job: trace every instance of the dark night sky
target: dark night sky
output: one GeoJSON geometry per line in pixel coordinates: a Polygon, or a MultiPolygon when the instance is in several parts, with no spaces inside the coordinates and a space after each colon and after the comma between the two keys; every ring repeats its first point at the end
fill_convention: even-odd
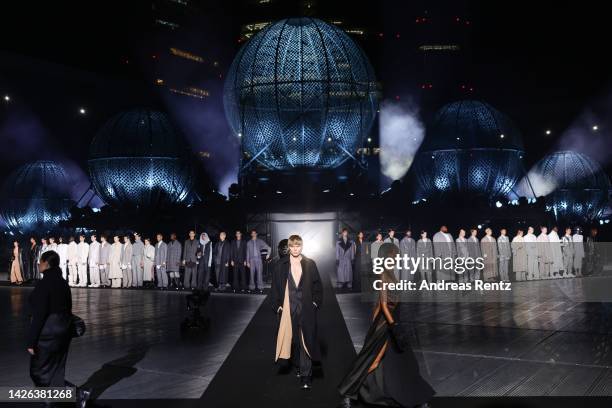
{"type": "MultiPolygon", "coordinates": [[[[420,3],[433,4],[439,9],[458,8],[472,23],[469,35],[470,50],[466,73],[475,88],[474,97],[484,99],[511,116],[523,131],[529,162],[536,161],[556,145],[561,134],[589,111],[601,126],[596,138],[609,150],[612,124],[612,110],[611,65],[609,61],[609,21],[602,2],[507,1],[437,2],[389,1],[359,3],[334,1],[334,8],[347,20],[362,22],[386,34],[379,47],[371,44],[373,64],[383,84],[385,96],[410,94],[415,60],[410,50],[416,44],[410,37],[415,16],[422,14],[420,3]],[[549,137],[544,132],[546,128],[554,129],[549,137]],[[401,32],[401,40],[392,37],[401,32]]],[[[143,104],[163,108],[170,102],[152,84],[155,74],[148,66],[150,54],[165,44],[151,29],[151,2],[132,1],[60,2],[3,2],[0,8],[0,94],[11,94],[11,103],[0,105],[0,136],[3,144],[0,156],[0,180],[16,166],[34,158],[63,156],[85,169],[88,143],[98,127],[112,114],[128,107],[143,104]],[[77,114],[80,106],[87,106],[87,116],[77,114]],[[10,149],[12,143],[19,143],[19,150],[10,149]],[[17,128],[19,136],[6,135],[17,128]]],[[[181,43],[219,61],[224,73],[239,45],[236,41],[241,23],[249,20],[241,1],[201,1],[201,12],[192,14],[193,26],[181,33],[181,43]]],[[[202,79],[203,84],[214,91],[209,99],[184,109],[201,109],[206,112],[201,125],[202,143],[197,149],[212,149],[228,131],[223,123],[220,88],[222,80],[202,79]]]]}

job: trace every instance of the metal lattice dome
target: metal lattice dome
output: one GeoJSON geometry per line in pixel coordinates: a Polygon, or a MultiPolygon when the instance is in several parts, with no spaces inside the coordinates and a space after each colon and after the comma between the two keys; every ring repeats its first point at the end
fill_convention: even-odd
{"type": "Polygon", "coordinates": [[[545,195],[547,210],[554,212],[557,218],[566,219],[573,219],[592,220],[601,216],[608,202],[611,185],[609,177],[595,160],[583,154],[570,151],[560,151],[551,154],[539,161],[529,173],[529,184],[536,196],[545,195]]]}
{"type": "Polygon", "coordinates": [[[70,183],[64,169],[57,163],[50,161],[37,161],[21,166],[8,177],[3,186],[0,210],[0,214],[10,230],[16,233],[45,233],[55,229],[60,221],[68,219],[70,209],[75,203],[71,200],[69,192],[70,183]]]}
{"type": "Polygon", "coordinates": [[[523,173],[521,161],[524,153],[520,132],[508,117],[486,103],[473,100],[466,100],[447,104],[439,110],[427,130],[425,139],[415,159],[414,170],[417,187],[417,198],[426,198],[458,193],[470,193],[491,198],[508,193],[523,173]]]}
{"type": "Polygon", "coordinates": [[[374,73],[364,52],[339,28],[314,18],[290,18],[268,25],[243,46],[233,61],[225,83],[224,100],[226,115],[233,130],[242,140],[242,147],[247,156],[270,169],[289,169],[297,167],[334,168],[355,154],[371,127],[378,105],[378,92],[374,73]]]}
{"type": "Polygon", "coordinates": [[[145,109],[138,109],[118,114],[109,120],[95,136],[90,146],[89,167],[90,175],[95,191],[106,203],[117,207],[146,208],[153,209],[163,206],[185,202],[192,188],[192,175],[189,163],[187,145],[182,135],[178,132],[164,113],[145,109]]]}

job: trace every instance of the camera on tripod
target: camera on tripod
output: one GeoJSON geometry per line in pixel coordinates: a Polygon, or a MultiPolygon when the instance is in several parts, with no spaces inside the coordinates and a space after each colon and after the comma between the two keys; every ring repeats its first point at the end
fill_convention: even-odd
{"type": "Polygon", "coordinates": [[[191,292],[193,293],[186,295],[186,306],[188,315],[181,323],[181,331],[196,330],[202,331],[207,329],[210,323],[209,318],[203,315],[201,308],[205,308],[210,296],[210,292],[196,289],[191,292]]]}

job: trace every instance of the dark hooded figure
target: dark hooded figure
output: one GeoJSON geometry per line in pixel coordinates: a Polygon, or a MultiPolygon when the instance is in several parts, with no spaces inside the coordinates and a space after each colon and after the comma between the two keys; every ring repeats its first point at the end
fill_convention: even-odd
{"type": "Polygon", "coordinates": [[[311,388],[312,361],[320,361],[321,356],[317,334],[317,314],[323,300],[322,285],[317,267],[315,262],[301,254],[303,246],[302,238],[297,235],[292,235],[288,240],[289,255],[280,259],[278,267],[273,275],[271,295],[274,309],[279,318],[276,346],[275,361],[289,361],[296,369],[301,388],[306,389],[311,388]]]}

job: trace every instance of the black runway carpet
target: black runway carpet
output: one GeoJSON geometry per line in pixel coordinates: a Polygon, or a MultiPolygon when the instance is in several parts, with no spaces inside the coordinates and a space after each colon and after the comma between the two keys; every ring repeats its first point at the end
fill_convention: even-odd
{"type": "Polygon", "coordinates": [[[255,407],[328,408],[336,406],[341,400],[336,387],[343,378],[355,356],[355,351],[338,303],[327,276],[321,273],[324,284],[324,300],[318,316],[319,337],[322,353],[322,361],[320,367],[313,368],[313,387],[309,390],[300,390],[298,380],[292,370],[286,374],[278,374],[279,368],[274,362],[276,318],[268,299],[265,300],[202,396],[202,406],[215,407],[240,407],[251,406],[255,407]]]}

